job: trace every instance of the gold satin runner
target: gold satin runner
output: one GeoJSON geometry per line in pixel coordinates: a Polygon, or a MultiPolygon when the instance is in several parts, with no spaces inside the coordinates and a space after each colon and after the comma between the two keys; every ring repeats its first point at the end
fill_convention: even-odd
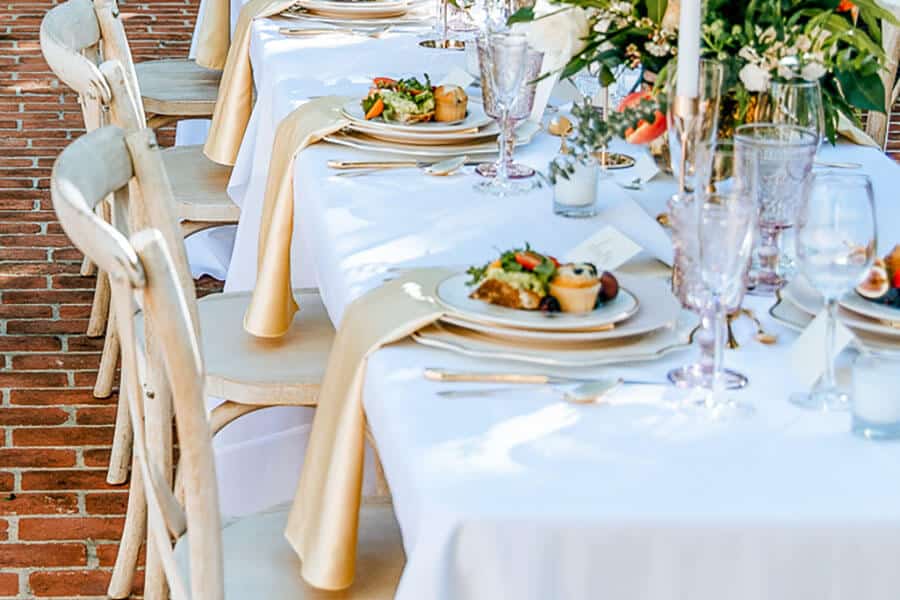
{"type": "Polygon", "coordinates": [[[231,0],[207,0],[205,4],[197,34],[197,47],[195,60],[200,65],[209,69],[220,70],[224,68],[230,44],[231,35],[231,0]]]}
{"type": "Polygon", "coordinates": [[[434,296],[437,284],[453,273],[445,269],[422,269],[410,272],[369,292],[349,305],[338,330],[326,369],[297,492],[288,520],[285,536],[302,560],[301,576],[313,587],[330,590],[344,589],[352,584],[353,577],[363,470],[365,423],[361,394],[368,356],[381,347],[400,340],[439,319],[444,312],[434,296]]]}
{"type": "Polygon", "coordinates": [[[349,99],[345,97],[329,96],[312,100],[300,106],[281,121],[276,132],[267,179],[258,243],[258,270],[255,288],[244,319],[244,328],[248,333],[260,337],[279,337],[287,331],[298,308],[292,293],[290,255],[293,227],[294,198],[293,187],[293,161],[298,152],[327,135],[343,128],[348,122],[341,112],[341,108],[349,99]]]}
{"type": "MultiPolygon", "coordinates": [[[[253,97],[253,82],[249,51],[252,24],[254,19],[274,16],[289,8],[295,0],[250,0],[241,10],[224,64],[223,72],[208,138],[203,151],[209,159],[222,165],[234,165],[251,113],[253,97]]],[[[207,35],[214,45],[208,48],[208,54],[205,58],[209,63],[198,61],[202,66],[212,66],[224,47],[222,40],[227,39],[228,23],[223,24],[221,14],[226,12],[219,7],[209,27],[220,28],[217,32],[205,31],[201,35],[207,35]]],[[[211,3],[226,3],[230,0],[210,0],[211,3]]],[[[206,12],[202,26],[206,30],[206,12]]]]}

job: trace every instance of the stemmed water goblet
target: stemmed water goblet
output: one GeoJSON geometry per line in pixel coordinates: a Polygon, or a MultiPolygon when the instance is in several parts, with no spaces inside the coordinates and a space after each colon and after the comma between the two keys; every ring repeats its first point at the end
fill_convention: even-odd
{"type": "Polygon", "coordinates": [[[488,33],[485,37],[485,47],[487,51],[481,63],[481,71],[487,75],[481,79],[487,84],[485,94],[490,94],[496,107],[498,116],[496,120],[500,129],[499,142],[500,157],[494,178],[476,184],[475,189],[481,192],[497,195],[510,195],[519,191],[509,177],[508,167],[509,161],[509,142],[510,133],[504,125],[508,122],[512,110],[525,82],[528,52],[528,45],[525,35],[506,32],[488,33]]]}
{"type": "Polygon", "coordinates": [[[798,267],[804,276],[824,297],[826,309],[826,368],[823,376],[810,392],[791,395],[791,403],[806,408],[820,410],[839,410],[848,408],[849,397],[837,387],[834,372],[834,361],[837,305],[840,297],[863,281],[873,263],[877,245],[876,220],[872,185],[868,177],[861,174],[843,174],[824,172],[814,174],[806,201],[800,211],[796,243],[798,267]]]}
{"type": "Polygon", "coordinates": [[[726,333],[726,317],[731,307],[739,306],[745,290],[745,275],[752,250],[755,227],[756,211],[743,200],[737,192],[708,194],[697,208],[698,222],[697,237],[699,256],[698,272],[705,292],[708,309],[705,313],[705,318],[711,318],[714,335],[713,361],[710,385],[704,404],[716,419],[743,417],[753,413],[752,407],[727,397],[725,391],[729,386],[724,365],[724,352],[726,333]]]}
{"type": "MultiPolygon", "coordinates": [[[[715,361],[716,341],[716,318],[708,289],[703,280],[701,269],[700,227],[704,203],[741,203],[751,212],[755,211],[746,196],[739,196],[733,181],[726,179],[715,183],[711,180],[694,194],[680,194],[673,197],[668,205],[674,253],[673,289],[684,308],[700,314],[700,325],[692,337],[700,351],[696,362],[670,370],[667,378],[679,387],[712,389],[715,377],[724,389],[740,389],[749,382],[746,376],[736,370],[720,368],[716,371],[715,361]]],[[[732,313],[739,310],[743,294],[734,294],[726,299],[726,313],[732,313]]],[[[747,271],[746,264],[740,280],[745,283],[747,271]]],[[[710,157],[701,162],[717,160],[708,149],[710,157]]],[[[711,168],[702,169],[711,177],[711,168]]]]}
{"type": "Polygon", "coordinates": [[[784,232],[794,227],[799,209],[805,194],[819,141],[818,137],[806,129],[793,125],[765,123],[738,126],[734,138],[736,175],[745,191],[753,197],[759,212],[760,235],[753,256],[748,293],[767,296],[784,286],[792,272],[792,266],[784,251],[782,241],[784,232]]]}
{"type": "MultiPolygon", "coordinates": [[[[524,81],[521,92],[517,95],[507,116],[500,124],[507,145],[506,160],[507,176],[513,180],[529,179],[535,175],[535,170],[524,164],[514,162],[513,157],[515,145],[515,127],[531,115],[537,85],[536,80],[540,77],[544,54],[530,48],[527,51],[524,81]]],[[[495,119],[503,117],[492,88],[487,80],[488,74],[487,70],[481,70],[483,96],[482,100],[486,114],[495,119]]],[[[499,167],[499,158],[497,161],[481,163],[475,169],[480,176],[492,178],[496,177],[499,167]]],[[[480,64],[488,59],[487,36],[481,36],[476,40],[480,64]]],[[[525,191],[534,187],[536,183],[520,181],[509,185],[520,191],[525,191]]]]}

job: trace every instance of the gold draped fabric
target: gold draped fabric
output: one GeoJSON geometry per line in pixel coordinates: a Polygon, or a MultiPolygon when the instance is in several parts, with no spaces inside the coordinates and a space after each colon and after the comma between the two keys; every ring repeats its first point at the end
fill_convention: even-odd
{"type": "Polygon", "coordinates": [[[216,70],[222,70],[225,65],[231,38],[230,16],[231,10],[231,0],[207,0],[204,6],[204,11],[200,18],[200,25],[197,32],[196,62],[203,67],[216,70]]]}
{"type": "Polygon", "coordinates": [[[408,273],[371,291],[348,305],[336,336],[325,373],[299,485],[288,520],[285,536],[302,560],[302,576],[309,584],[322,589],[341,590],[352,584],[363,471],[365,423],[361,394],[368,356],[381,347],[400,340],[440,318],[444,312],[435,298],[435,288],[453,272],[445,269],[420,269],[408,273]]]}
{"type": "Polygon", "coordinates": [[[287,331],[298,308],[292,293],[290,255],[293,227],[294,198],[293,187],[293,161],[299,151],[347,125],[347,120],[342,116],[341,108],[349,99],[344,97],[329,96],[312,100],[300,106],[280,122],[276,132],[267,179],[258,243],[258,269],[256,283],[250,303],[244,317],[244,327],[247,332],[258,337],[279,337],[287,331]]]}
{"type": "MultiPolygon", "coordinates": [[[[252,110],[253,96],[253,82],[249,51],[252,24],[254,19],[272,16],[284,11],[293,4],[293,0],[250,0],[241,10],[224,64],[222,77],[208,137],[203,150],[209,159],[222,165],[234,165],[252,110]]],[[[222,40],[227,38],[228,24],[219,23],[221,16],[211,16],[214,26],[224,30],[200,34],[211,36],[217,48],[223,48],[222,40]]],[[[220,50],[213,50],[211,45],[209,56],[220,54],[220,50]]],[[[228,0],[209,0],[213,3],[227,4],[228,0]]],[[[206,12],[202,28],[206,31],[206,12]]]]}

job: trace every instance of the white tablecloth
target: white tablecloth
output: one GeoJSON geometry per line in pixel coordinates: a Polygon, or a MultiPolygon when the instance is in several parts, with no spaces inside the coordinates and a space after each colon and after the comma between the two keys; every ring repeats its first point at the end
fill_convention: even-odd
{"type": "MultiPolygon", "coordinates": [[[[664,387],[624,388],[619,393],[624,406],[573,406],[548,390],[526,389],[506,396],[449,400],[435,395],[440,386],[422,379],[423,367],[523,369],[521,365],[477,361],[405,342],[379,351],[369,361],[363,400],[391,489],[408,556],[398,599],[529,598],[858,599],[893,599],[900,584],[900,445],[869,443],[849,435],[849,415],[807,413],[787,404],[788,393],[801,387],[791,378],[787,349],[796,336],[767,317],[768,301],[753,297],[746,302],[780,338],[774,348],[757,344],[745,326],[739,327],[742,349],[727,353],[726,362],[750,376],[750,386],[737,395],[757,408],[755,417],[742,423],[714,424],[673,411],[665,401],[680,393],[664,387]]],[[[470,174],[438,180],[410,171],[354,178],[330,177],[325,159],[362,157],[362,153],[320,144],[300,154],[295,169],[294,283],[319,285],[330,315],[338,323],[347,303],[383,280],[391,267],[481,263],[497,249],[528,241],[539,249],[560,255],[609,221],[648,247],[655,247],[659,232],[650,217],[631,218],[637,205],[654,215],[672,190],[672,181],[655,180],[638,193],[614,188],[603,199],[605,218],[567,220],[552,216],[549,189],[504,199],[475,195],[470,174]]],[[[382,41],[352,39],[331,49],[278,36],[276,23],[263,21],[255,26],[252,48],[260,98],[232,180],[232,192],[244,210],[227,283],[231,290],[253,286],[256,239],[268,151],[276,122],[305,96],[352,92],[368,76],[388,71],[441,70],[429,56],[451,61],[463,58],[424,52],[402,39],[382,41]]],[[[893,201],[900,178],[898,167],[874,149],[843,146],[823,149],[822,158],[862,162],[875,183],[883,250],[899,239],[900,206],[893,201]]],[[[272,418],[245,438],[265,465],[283,463],[293,485],[301,458],[303,425],[272,418]]],[[[661,379],[669,368],[692,359],[692,352],[681,352],[651,363],[572,371],[584,375],[610,374],[661,379]]],[[[544,137],[522,151],[521,158],[542,169],[558,142],[544,137]]],[[[241,487],[274,502],[286,485],[252,485],[241,487]]]]}

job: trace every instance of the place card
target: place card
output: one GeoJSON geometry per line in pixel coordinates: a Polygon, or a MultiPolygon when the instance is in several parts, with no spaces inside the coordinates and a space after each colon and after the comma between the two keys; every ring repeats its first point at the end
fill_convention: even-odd
{"type": "Polygon", "coordinates": [[[455,85],[465,89],[475,80],[468,72],[458,67],[453,67],[440,82],[436,84],[437,86],[446,85],[455,85]]]}
{"type": "MultiPolygon", "coordinates": [[[[825,354],[823,350],[826,346],[826,312],[824,308],[809,324],[792,345],[790,354],[792,367],[798,381],[808,387],[813,386],[826,370],[826,363],[825,354]]],[[[836,323],[835,349],[831,359],[838,355],[853,339],[855,335],[839,321],[836,323]]]]}
{"type": "Polygon", "coordinates": [[[660,173],[660,170],[652,157],[645,152],[640,152],[635,159],[635,165],[626,172],[633,178],[639,178],[642,184],[650,181],[660,173]]]}
{"type": "Polygon", "coordinates": [[[613,270],[619,267],[641,252],[641,246],[612,226],[605,226],[598,232],[584,241],[567,253],[565,259],[569,262],[591,262],[599,268],[605,270],[613,270]]]}

